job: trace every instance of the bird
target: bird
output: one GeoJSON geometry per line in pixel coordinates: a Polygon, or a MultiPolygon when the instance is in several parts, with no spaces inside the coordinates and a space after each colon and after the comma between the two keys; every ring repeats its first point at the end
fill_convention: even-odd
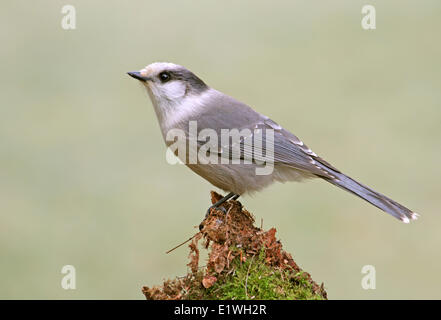
{"type": "Polygon", "coordinates": [[[209,86],[195,74],[183,66],[167,62],[154,62],[138,71],[127,72],[128,75],[138,80],[147,91],[155,111],[166,146],[170,148],[176,140],[169,137],[171,132],[179,132],[184,134],[180,144],[175,147],[174,154],[194,172],[228,194],[208,208],[207,216],[212,208],[218,208],[229,199],[236,199],[243,195],[258,192],[275,182],[300,181],[312,178],[319,178],[355,195],[405,223],[418,218],[418,214],[395,201],[346,175],[315,153],[296,136],[265,115],[259,113],[247,105],[209,86]],[[196,147],[193,155],[202,149],[207,140],[213,140],[209,147],[205,147],[203,154],[213,161],[209,162],[200,160],[191,161],[191,148],[187,148],[179,155],[180,147],[192,145],[196,147]],[[222,140],[223,133],[232,131],[247,132],[234,141],[228,136],[226,140],[222,140]],[[202,132],[209,132],[209,136],[218,135],[212,139],[200,138],[202,132]],[[270,166],[266,173],[257,175],[257,170],[264,168],[270,166]],[[196,134],[191,135],[192,125],[197,125],[196,134]],[[254,149],[247,148],[249,141],[255,142],[254,149]],[[262,153],[253,152],[249,150],[257,150],[262,153]]]}

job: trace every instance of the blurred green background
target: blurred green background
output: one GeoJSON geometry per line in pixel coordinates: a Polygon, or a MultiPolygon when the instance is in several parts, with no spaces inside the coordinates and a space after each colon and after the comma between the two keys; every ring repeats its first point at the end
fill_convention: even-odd
{"type": "Polygon", "coordinates": [[[186,274],[187,248],[181,248],[168,255],[164,252],[193,234],[209,203],[210,185],[182,165],[170,166],[165,160],[165,148],[151,103],[138,83],[124,73],[157,61],[169,61],[186,66],[215,88],[249,104],[303,139],[313,150],[341,170],[422,214],[419,221],[406,225],[352,195],[321,181],[275,185],[253,197],[243,197],[242,202],[266,228],[275,226],[286,249],[316,281],[325,283],[330,298],[367,299],[440,298],[441,276],[441,169],[441,44],[439,40],[441,1],[369,1],[377,10],[377,30],[365,31],[361,27],[363,1],[141,1],[43,1],[2,1],[0,5],[0,79],[0,298],[142,299],[141,286],[159,284],[165,278],[186,274]],[[63,30],[61,7],[67,3],[76,6],[77,30],[63,30]],[[77,290],[61,289],[61,267],[72,264],[76,268],[77,290]],[[363,290],[361,285],[363,265],[376,266],[376,290],[363,290]]]}

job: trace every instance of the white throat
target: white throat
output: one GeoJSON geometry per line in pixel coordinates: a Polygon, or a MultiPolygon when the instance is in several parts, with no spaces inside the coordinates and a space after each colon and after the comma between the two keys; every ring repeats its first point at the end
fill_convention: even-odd
{"type": "Polygon", "coordinates": [[[174,128],[179,125],[182,121],[187,121],[199,111],[216,91],[210,88],[202,93],[197,95],[193,94],[185,94],[185,88],[183,96],[180,95],[179,88],[170,88],[179,94],[171,95],[167,95],[166,98],[158,92],[154,91],[155,88],[146,87],[148,92],[156,113],[164,139],[169,130],[174,128]]]}

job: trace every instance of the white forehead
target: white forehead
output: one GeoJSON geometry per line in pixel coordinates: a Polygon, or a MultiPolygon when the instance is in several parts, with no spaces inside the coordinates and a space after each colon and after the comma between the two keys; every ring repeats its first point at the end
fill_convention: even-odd
{"type": "Polygon", "coordinates": [[[173,69],[184,68],[183,67],[176,64],[165,62],[157,62],[151,64],[140,70],[141,75],[146,77],[157,74],[158,73],[164,70],[169,70],[173,69]]]}

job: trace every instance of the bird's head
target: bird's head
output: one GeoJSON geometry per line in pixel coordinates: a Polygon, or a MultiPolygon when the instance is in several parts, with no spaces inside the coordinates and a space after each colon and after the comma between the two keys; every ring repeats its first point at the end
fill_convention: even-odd
{"type": "Polygon", "coordinates": [[[146,88],[155,107],[162,108],[166,108],[175,107],[182,103],[185,98],[189,96],[197,96],[209,88],[203,81],[190,71],[183,67],[172,63],[163,63],[157,62],[149,65],[139,71],[133,72],[127,72],[130,76],[140,81],[146,88]]]}

